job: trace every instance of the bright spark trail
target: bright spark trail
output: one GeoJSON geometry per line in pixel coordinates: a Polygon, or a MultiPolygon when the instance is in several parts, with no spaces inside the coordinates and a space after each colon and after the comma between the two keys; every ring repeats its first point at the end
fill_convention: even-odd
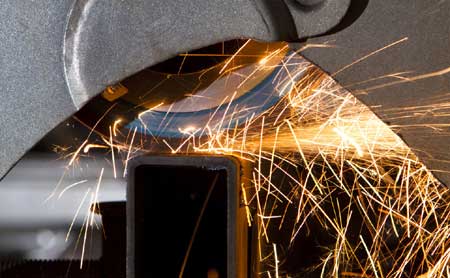
{"type": "MultiPolygon", "coordinates": [[[[327,75],[298,55],[290,55],[281,67],[286,72],[285,77],[277,79],[274,94],[283,96],[280,101],[259,115],[254,115],[238,125],[232,123],[240,111],[248,108],[231,109],[234,101],[233,92],[220,105],[227,108],[219,122],[208,121],[205,126],[192,125],[177,127],[185,136],[177,141],[146,136],[135,129],[121,132],[118,124],[122,119],[116,119],[103,139],[107,146],[84,141],[70,157],[69,166],[73,165],[81,149],[100,148],[112,151],[113,166],[121,161],[125,166],[133,156],[149,153],[212,154],[230,155],[253,163],[252,188],[246,188],[243,195],[249,225],[258,225],[259,257],[263,272],[262,277],[300,277],[306,273],[317,271],[324,277],[440,277],[450,272],[450,197],[448,188],[439,183],[393,130],[408,129],[408,126],[388,127],[369,109],[327,75]],[[284,268],[290,250],[301,236],[310,236],[314,225],[320,226],[320,233],[327,234],[327,240],[318,243],[321,254],[315,264],[301,269],[296,274],[284,268]],[[289,236],[283,240],[279,235],[289,236]]],[[[263,69],[272,60],[283,54],[279,49],[261,58],[258,68],[252,75],[263,69]]],[[[435,108],[436,115],[448,114],[449,102],[440,101],[435,108]]],[[[394,117],[402,117],[405,109],[427,111],[428,107],[411,107],[389,112],[394,117]]],[[[240,54],[240,50],[222,65],[222,72],[240,54]]],[[[414,78],[428,78],[440,72],[414,78]]],[[[139,115],[139,121],[142,115],[153,113],[152,109],[139,115]]]]}

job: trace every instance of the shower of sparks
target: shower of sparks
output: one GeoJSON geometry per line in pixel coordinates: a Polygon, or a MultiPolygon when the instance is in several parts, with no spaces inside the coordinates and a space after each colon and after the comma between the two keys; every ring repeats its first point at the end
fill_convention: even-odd
{"type": "MultiPolygon", "coordinates": [[[[235,108],[232,93],[220,104],[226,111],[217,121],[215,111],[205,126],[192,125],[177,127],[184,136],[179,142],[148,136],[143,115],[152,113],[152,109],[141,113],[138,118],[142,123],[142,133],[135,127],[126,134],[117,126],[122,120],[116,120],[103,140],[104,146],[84,141],[70,158],[69,166],[73,164],[82,148],[110,148],[114,166],[120,161],[127,167],[129,160],[136,155],[147,153],[212,154],[234,156],[252,163],[253,170],[247,184],[240,185],[249,225],[257,225],[259,243],[258,256],[262,266],[261,275],[280,277],[300,277],[309,272],[319,273],[323,277],[436,277],[448,275],[450,268],[450,197],[448,188],[439,183],[392,129],[409,128],[388,126],[375,116],[373,112],[340,86],[331,78],[297,54],[292,54],[279,65],[286,74],[277,77],[274,94],[282,96],[279,102],[259,115],[253,115],[237,124],[233,124],[238,115],[248,107],[235,108]],[[319,253],[314,264],[294,271],[283,268],[288,262],[289,252],[302,237],[314,242],[319,253]]],[[[271,59],[279,58],[280,49],[261,57],[258,67],[261,71],[271,59]]],[[[390,113],[395,117],[404,117],[405,109],[426,112],[429,106],[404,108],[390,113]]],[[[448,102],[433,105],[437,118],[441,112],[447,114],[448,102]]],[[[221,73],[245,45],[223,64],[221,73]]],[[[427,78],[449,72],[444,71],[412,78],[427,78]]],[[[91,196],[92,201],[98,202],[99,185],[91,196]]],[[[408,39],[404,38],[387,46],[392,48],[408,39]]],[[[84,229],[86,239],[89,221],[88,214],[84,229]]],[[[398,74],[399,82],[408,82],[408,78],[403,78],[398,74]]],[[[438,129],[443,126],[427,126],[438,129]]],[[[382,49],[369,55],[380,53],[382,49]]]]}

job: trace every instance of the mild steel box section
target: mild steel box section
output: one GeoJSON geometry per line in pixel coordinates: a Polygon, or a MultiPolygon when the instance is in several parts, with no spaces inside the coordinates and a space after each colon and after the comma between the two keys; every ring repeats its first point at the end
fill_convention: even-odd
{"type": "Polygon", "coordinates": [[[241,166],[238,160],[232,157],[216,156],[144,156],[134,159],[129,165],[129,183],[127,191],[127,278],[174,276],[185,277],[218,277],[247,277],[247,270],[248,259],[247,255],[248,245],[247,241],[248,231],[246,220],[245,209],[241,204],[240,196],[241,184],[241,166]]]}

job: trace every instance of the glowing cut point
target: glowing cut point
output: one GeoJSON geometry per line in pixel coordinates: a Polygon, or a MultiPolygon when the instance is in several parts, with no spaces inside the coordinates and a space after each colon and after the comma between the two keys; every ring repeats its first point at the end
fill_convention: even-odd
{"type": "Polygon", "coordinates": [[[189,135],[193,133],[194,131],[195,133],[196,127],[194,126],[188,126],[184,128],[179,128],[179,131],[183,134],[187,134],[189,135]]]}

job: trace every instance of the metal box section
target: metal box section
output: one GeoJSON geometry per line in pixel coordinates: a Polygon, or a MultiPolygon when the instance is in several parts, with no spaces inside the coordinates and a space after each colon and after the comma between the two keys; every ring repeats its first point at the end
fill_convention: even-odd
{"type": "Polygon", "coordinates": [[[240,193],[241,189],[241,166],[238,160],[232,157],[216,156],[144,156],[134,159],[129,165],[129,183],[127,191],[127,278],[161,277],[248,277],[248,229],[246,219],[245,208],[241,203],[240,193]]]}

